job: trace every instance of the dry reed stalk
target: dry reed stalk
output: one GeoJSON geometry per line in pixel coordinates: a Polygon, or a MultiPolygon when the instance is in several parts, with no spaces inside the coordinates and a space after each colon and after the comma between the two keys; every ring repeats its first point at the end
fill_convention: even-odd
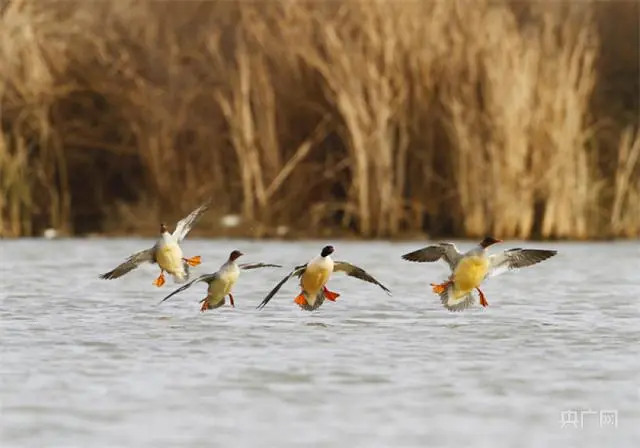
{"type": "Polygon", "coordinates": [[[304,27],[314,31],[305,36],[292,36],[287,40],[297,42],[293,50],[322,77],[328,101],[334,106],[344,123],[343,133],[353,164],[352,200],[356,210],[359,230],[366,236],[382,236],[397,232],[403,193],[407,145],[406,130],[397,115],[407,96],[400,56],[402,52],[401,41],[396,37],[401,31],[397,20],[402,9],[389,2],[347,2],[340,6],[336,14],[321,15],[304,5],[297,11],[299,20],[305,23],[304,27]],[[378,33],[384,29],[385,40],[378,33]]]}
{"type": "Polygon", "coordinates": [[[589,234],[588,218],[591,211],[590,207],[597,199],[587,139],[589,131],[589,103],[596,80],[594,62],[597,51],[597,41],[591,21],[574,21],[553,13],[541,12],[542,26],[538,37],[546,63],[541,65],[538,86],[539,105],[534,109],[536,113],[535,122],[541,124],[535,133],[543,137],[536,143],[545,145],[544,150],[539,152],[540,157],[534,160],[532,170],[544,179],[541,189],[545,202],[541,231],[543,237],[561,237],[586,238],[589,234]]]}
{"type": "Polygon", "coordinates": [[[454,155],[455,169],[465,234],[478,236],[488,232],[512,238],[529,238],[534,231],[536,202],[541,201],[546,205],[540,231],[544,237],[587,237],[588,230],[589,205],[597,199],[585,137],[589,118],[585,115],[595,80],[593,65],[595,49],[591,23],[564,21],[557,12],[545,10],[540,13],[538,26],[518,26],[508,5],[486,2],[471,11],[461,8],[458,23],[470,24],[464,30],[452,31],[455,48],[464,48],[465,57],[452,58],[452,72],[458,74],[447,93],[445,101],[451,116],[451,131],[457,150],[454,155]]]}
{"type": "Polygon", "coordinates": [[[31,225],[32,219],[31,215],[33,202],[26,144],[21,140],[11,142],[7,135],[1,135],[0,140],[0,235],[8,237],[17,237],[31,234],[32,230],[31,225]]]}
{"type": "Polygon", "coordinates": [[[640,214],[640,130],[629,127],[623,131],[619,144],[615,176],[614,180],[614,195],[611,210],[610,232],[614,236],[631,237],[640,238],[640,223],[637,218],[640,214]]]}
{"type": "MultiPolygon", "coordinates": [[[[243,196],[243,214],[248,220],[252,221],[256,219],[256,208],[263,209],[266,203],[266,197],[264,193],[264,185],[261,174],[259,157],[256,145],[255,125],[252,107],[259,108],[263,104],[253,104],[252,97],[251,74],[252,70],[249,51],[243,37],[239,31],[237,35],[236,60],[236,66],[234,70],[230,70],[227,76],[231,81],[230,92],[226,95],[221,91],[216,92],[216,98],[224,114],[230,129],[230,138],[240,163],[240,175],[242,180],[243,196]]],[[[273,106],[271,110],[262,111],[263,114],[274,114],[273,106]]]]}
{"type": "MultiPolygon", "coordinates": [[[[499,196],[501,188],[498,184],[504,180],[503,170],[508,170],[501,158],[512,148],[506,148],[505,134],[518,138],[518,128],[509,128],[512,122],[501,123],[501,119],[510,113],[506,108],[517,102],[508,100],[521,93],[498,84],[503,81],[498,77],[522,58],[518,32],[512,22],[507,9],[502,5],[493,5],[488,1],[479,3],[470,11],[463,3],[456,3],[452,12],[453,25],[450,33],[452,56],[447,65],[448,75],[444,81],[446,88],[443,92],[443,102],[450,118],[449,129],[454,150],[451,156],[459,207],[456,211],[457,230],[476,237],[490,232],[499,217],[495,215],[493,207],[504,208],[505,200],[499,196]]],[[[513,142],[521,148],[521,142],[513,142]]]]}
{"type": "MultiPolygon", "coordinates": [[[[31,220],[35,214],[35,208],[42,207],[45,211],[38,217],[44,224],[54,226],[62,232],[68,231],[71,204],[65,160],[60,143],[56,136],[50,118],[50,108],[59,95],[64,95],[68,90],[67,86],[55,84],[55,72],[65,65],[64,46],[47,45],[50,40],[59,35],[54,22],[56,16],[39,4],[25,1],[15,1],[8,5],[0,19],[0,66],[3,72],[2,98],[6,111],[3,118],[12,120],[12,139],[18,144],[39,147],[40,157],[33,162],[29,161],[31,175],[29,181],[31,191],[38,189],[44,193],[29,201],[31,220]]],[[[29,235],[33,230],[30,223],[21,229],[13,229],[20,235],[25,230],[29,235]]],[[[14,210],[19,210],[24,204],[23,199],[18,199],[17,203],[9,206],[14,210]]]]}
{"type": "MultiPolygon", "coordinates": [[[[218,61],[217,66],[229,81],[225,88],[217,90],[214,95],[226,119],[230,132],[230,138],[238,159],[243,191],[243,215],[259,229],[258,222],[269,225],[277,208],[275,194],[281,192],[281,188],[299,164],[305,160],[315,145],[323,138],[327,131],[327,117],[320,120],[310,135],[305,137],[293,150],[291,157],[287,159],[281,145],[277,120],[278,106],[276,101],[279,73],[283,67],[295,70],[296,61],[285,56],[284,45],[270,21],[276,18],[282,18],[280,11],[267,5],[258,5],[259,12],[249,6],[242,11],[242,26],[235,39],[235,61],[230,64],[224,61],[219,40],[210,40],[208,50],[212,59],[218,61]]],[[[303,191],[309,188],[309,182],[300,185],[303,191]]]]}
{"type": "Polygon", "coordinates": [[[447,77],[447,67],[455,63],[458,53],[450,41],[456,32],[453,25],[456,5],[452,2],[405,2],[405,13],[398,34],[404,48],[404,79],[409,91],[405,105],[398,113],[408,130],[408,144],[404,192],[405,199],[404,222],[405,230],[421,231],[428,228],[430,232],[439,233],[448,226],[452,215],[456,213],[455,198],[449,161],[453,155],[451,144],[445,134],[444,115],[441,93],[447,77]]]}
{"type": "MultiPolygon", "coordinates": [[[[638,193],[633,181],[637,141],[625,133],[616,152],[594,151],[590,103],[595,78],[593,59],[597,52],[591,23],[573,19],[571,6],[556,7],[528,4],[532,13],[515,16],[510,2],[481,1],[470,8],[463,2],[223,2],[162,3],[128,1],[114,3],[42,2],[11,2],[0,19],[0,102],[6,145],[2,167],[22,164],[17,147],[30,148],[28,184],[33,202],[27,207],[17,199],[13,201],[35,231],[43,225],[71,226],[71,210],[78,221],[82,205],[104,215],[111,209],[135,210],[135,201],[141,201],[140,209],[177,219],[204,196],[214,196],[218,213],[241,211],[259,229],[281,223],[308,226],[310,217],[319,225],[351,227],[366,236],[389,236],[411,227],[470,236],[491,232],[504,237],[586,237],[601,231],[596,207],[610,193],[614,201],[603,210],[611,216],[606,232],[630,235],[640,226],[634,206],[638,193]],[[609,160],[614,167],[601,168],[609,160]]],[[[18,232],[32,232],[22,223],[18,232]]]]}
{"type": "Polygon", "coordinates": [[[489,232],[509,238],[529,238],[533,231],[535,199],[535,174],[527,164],[536,148],[532,148],[530,132],[531,126],[531,112],[535,107],[538,84],[538,67],[544,57],[539,46],[531,43],[519,30],[514,18],[507,8],[488,14],[484,35],[480,38],[487,47],[483,64],[485,73],[483,97],[486,114],[490,121],[485,124],[492,137],[486,143],[489,166],[488,188],[485,199],[488,215],[492,217],[488,227],[489,232]]]}

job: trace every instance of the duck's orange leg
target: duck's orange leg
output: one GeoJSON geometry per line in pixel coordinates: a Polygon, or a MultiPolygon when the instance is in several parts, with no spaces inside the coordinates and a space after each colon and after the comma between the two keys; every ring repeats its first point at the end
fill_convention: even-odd
{"type": "Polygon", "coordinates": [[[430,284],[432,287],[432,291],[437,294],[440,294],[445,291],[447,287],[453,283],[453,281],[451,280],[447,280],[446,282],[439,284],[432,283],[430,284]]]}
{"type": "Polygon", "coordinates": [[[233,295],[231,293],[227,294],[229,295],[230,301],[231,306],[235,308],[234,299],[233,295]]]}
{"type": "Polygon", "coordinates": [[[209,302],[208,304],[207,298],[205,298],[202,303],[202,305],[200,311],[203,312],[209,309],[210,309],[209,302]]]}
{"type": "Polygon", "coordinates": [[[188,266],[194,267],[200,264],[201,264],[201,257],[199,256],[200,255],[189,258],[184,258],[182,259],[190,265],[188,266]]]}
{"type": "Polygon", "coordinates": [[[160,287],[164,285],[165,283],[164,270],[161,269],[160,275],[159,275],[153,283],[155,286],[160,287]]]}
{"type": "Polygon", "coordinates": [[[304,294],[304,293],[301,292],[294,300],[295,303],[299,305],[304,306],[308,305],[308,303],[304,294]]]}
{"type": "Polygon", "coordinates": [[[333,301],[335,301],[340,295],[339,293],[333,292],[327,289],[326,286],[323,286],[323,288],[324,294],[326,299],[333,301]]]}
{"type": "Polygon", "coordinates": [[[475,289],[479,292],[480,298],[480,303],[483,307],[487,307],[488,305],[488,303],[485,296],[482,291],[478,288],[475,289]]]}

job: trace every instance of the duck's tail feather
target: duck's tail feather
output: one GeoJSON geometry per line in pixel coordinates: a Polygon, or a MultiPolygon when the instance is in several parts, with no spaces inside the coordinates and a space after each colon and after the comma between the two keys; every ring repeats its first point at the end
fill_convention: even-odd
{"type": "Polygon", "coordinates": [[[467,292],[456,290],[454,284],[448,284],[445,289],[439,295],[443,306],[447,309],[455,312],[464,310],[472,306],[475,301],[472,291],[467,292]]]}
{"type": "Polygon", "coordinates": [[[322,287],[316,294],[315,300],[312,305],[310,303],[308,299],[309,295],[306,291],[302,290],[299,295],[294,299],[295,303],[299,305],[301,309],[309,311],[313,311],[319,308],[323,303],[325,299],[325,292],[322,287]]]}
{"type": "Polygon", "coordinates": [[[182,264],[183,268],[183,272],[172,275],[174,282],[179,284],[184,283],[190,279],[191,273],[190,266],[187,262],[183,260],[182,264]]]}

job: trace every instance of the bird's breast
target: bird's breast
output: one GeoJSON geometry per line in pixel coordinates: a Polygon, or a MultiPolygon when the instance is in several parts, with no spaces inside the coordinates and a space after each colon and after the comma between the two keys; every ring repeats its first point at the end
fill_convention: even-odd
{"type": "Polygon", "coordinates": [[[312,264],[308,265],[301,279],[301,283],[302,289],[311,295],[313,295],[323,287],[328,280],[331,273],[328,264],[320,263],[316,264],[312,264]]]}
{"type": "Polygon", "coordinates": [[[233,268],[225,270],[221,273],[217,283],[220,291],[223,295],[227,295],[231,290],[237,281],[237,280],[241,271],[237,268],[233,268]]]}
{"type": "Polygon", "coordinates": [[[177,243],[171,243],[167,244],[162,244],[157,248],[156,257],[157,261],[160,267],[170,273],[182,272],[183,268],[182,259],[182,251],[177,243]]]}
{"type": "Polygon", "coordinates": [[[467,292],[479,286],[487,273],[489,265],[487,257],[470,256],[461,260],[454,271],[454,285],[457,290],[463,292],[467,292]]]}

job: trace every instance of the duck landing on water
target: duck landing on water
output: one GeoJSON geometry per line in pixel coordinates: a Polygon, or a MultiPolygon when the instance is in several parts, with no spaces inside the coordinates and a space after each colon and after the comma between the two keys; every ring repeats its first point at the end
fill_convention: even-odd
{"type": "Polygon", "coordinates": [[[437,284],[431,283],[433,292],[439,295],[443,306],[451,311],[460,311],[466,309],[474,304],[473,290],[477,290],[480,297],[480,304],[484,307],[489,306],[485,295],[479,287],[488,278],[496,276],[502,273],[533,265],[545,260],[557,254],[556,250],[529,249],[515,248],[491,255],[487,255],[487,248],[503,241],[487,235],[476,247],[463,254],[459,252],[454,243],[446,242],[433,245],[402,255],[403,260],[415,262],[433,262],[443,259],[452,271],[447,281],[437,284]]]}

